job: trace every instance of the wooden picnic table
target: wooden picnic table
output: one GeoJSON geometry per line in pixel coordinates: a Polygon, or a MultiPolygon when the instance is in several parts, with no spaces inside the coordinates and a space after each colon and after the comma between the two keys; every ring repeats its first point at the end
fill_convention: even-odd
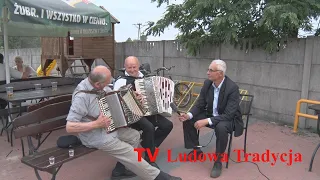
{"type": "MultiPolygon", "coordinates": [[[[0,99],[6,101],[8,105],[8,109],[5,109],[3,114],[0,114],[1,117],[5,114],[9,115],[10,119],[13,119],[12,114],[16,113],[18,108],[18,116],[21,116],[24,107],[20,104],[25,101],[30,100],[42,99],[54,97],[70,94],[72,94],[77,85],[82,79],[68,78],[55,78],[53,79],[45,79],[29,81],[15,82],[3,85],[0,85],[0,99]],[[8,97],[6,91],[6,87],[10,87],[14,87],[13,97],[8,97]],[[56,91],[52,91],[51,84],[52,81],[58,82],[58,87],[56,91]],[[35,90],[34,84],[41,84],[41,90],[35,90]],[[18,107],[10,108],[10,104],[14,103],[18,107]]],[[[8,117],[4,126],[1,131],[1,135],[4,130],[6,130],[8,137],[8,141],[10,141],[13,147],[12,136],[12,130],[9,137],[8,129],[12,124],[8,117]]]]}
{"type": "Polygon", "coordinates": [[[76,87],[76,85],[64,85],[62,86],[58,86],[58,88],[56,91],[52,91],[52,89],[51,87],[40,89],[42,90],[35,90],[33,89],[25,90],[14,92],[12,97],[8,97],[6,92],[4,92],[0,93],[0,99],[2,99],[6,101],[11,103],[14,102],[20,102],[28,100],[39,99],[45,98],[58,96],[68,94],[72,94],[74,90],[76,87]]]}

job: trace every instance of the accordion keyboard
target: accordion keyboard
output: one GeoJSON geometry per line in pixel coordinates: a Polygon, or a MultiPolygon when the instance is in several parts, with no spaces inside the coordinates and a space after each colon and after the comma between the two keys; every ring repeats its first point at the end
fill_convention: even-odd
{"type": "Polygon", "coordinates": [[[172,112],[172,110],[169,103],[173,102],[174,86],[174,82],[170,79],[164,77],[158,76],[152,76],[154,77],[149,77],[135,80],[135,85],[136,89],[142,96],[146,101],[144,102],[143,106],[146,111],[145,117],[146,116],[157,114],[162,114],[166,116],[171,116],[172,112]]]}
{"type": "Polygon", "coordinates": [[[143,111],[143,107],[139,106],[139,102],[135,99],[133,94],[131,93],[133,92],[128,92],[122,97],[124,101],[124,103],[122,100],[122,105],[124,109],[125,114],[128,116],[128,122],[129,124],[133,123],[137,121],[143,116],[145,112],[143,111]]]}
{"type": "Polygon", "coordinates": [[[109,126],[108,128],[107,126],[107,132],[111,132],[115,130],[116,128],[111,114],[110,109],[109,107],[106,99],[101,99],[99,102],[100,108],[104,116],[108,117],[111,121],[110,125],[109,126]]]}
{"type": "Polygon", "coordinates": [[[125,127],[136,122],[140,120],[144,113],[143,109],[135,98],[132,91],[131,90],[127,90],[118,93],[116,92],[110,94],[102,98],[98,101],[101,112],[107,117],[111,120],[110,127],[106,128],[107,132],[111,132],[121,127],[125,127]]]}

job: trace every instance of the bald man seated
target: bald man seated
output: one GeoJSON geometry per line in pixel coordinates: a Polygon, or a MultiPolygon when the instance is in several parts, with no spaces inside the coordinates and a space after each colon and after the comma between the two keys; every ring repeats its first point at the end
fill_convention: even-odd
{"type": "Polygon", "coordinates": [[[143,159],[139,162],[137,152],[134,151],[134,148],[138,147],[140,136],[139,132],[136,130],[128,127],[120,128],[113,132],[107,133],[106,129],[110,124],[111,120],[100,112],[97,97],[100,92],[103,93],[113,91],[108,87],[111,77],[111,73],[106,66],[98,66],[92,70],[87,78],[81,81],[76,88],[72,96],[72,104],[67,118],[66,131],[69,133],[77,133],[83,145],[90,148],[96,148],[115,158],[118,162],[114,170],[113,170],[111,179],[122,179],[138,175],[142,180],[181,180],[181,178],[172,176],[152,166],[143,159]],[[97,94],[89,93],[85,93],[88,91],[97,92],[97,94]]]}
{"type": "MultiPolygon", "coordinates": [[[[153,115],[151,116],[143,117],[137,122],[131,125],[131,127],[137,130],[142,130],[142,139],[141,146],[145,148],[149,148],[152,154],[155,152],[155,148],[158,148],[170,133],[173,127],[173,123],[166,118],[160,115],[153,115]]],[[[130,56],[125,59],[125,65],[124,63],[125,71],[124,75],[116,80],[114,84],[114,90],[118,90],[121,87],[130,84],[134,85],[135,79],[139,78],[143,78],[144,75],[139,71],[140,64],[138,58],[130,56]]],[[[146,161],[152,165],[158,167],[156,163],[150,161],[146,151],[145,157],[146,161]]]]}

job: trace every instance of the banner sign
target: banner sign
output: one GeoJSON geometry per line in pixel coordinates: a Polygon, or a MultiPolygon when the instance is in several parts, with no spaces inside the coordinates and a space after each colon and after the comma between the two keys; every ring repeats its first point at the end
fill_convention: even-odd
{"type": "Polygon", "coordinates": [[[104,10],[87,0],[8,0],[9,16],[9,21],[33,24],[38,25],[50,26],[54,28],[68,28],[72,34],[80,36],[84,34],[91,35],[103,34],[107,35],[111,34],[112,28],[110,20],[110,13],[104,10]]]}

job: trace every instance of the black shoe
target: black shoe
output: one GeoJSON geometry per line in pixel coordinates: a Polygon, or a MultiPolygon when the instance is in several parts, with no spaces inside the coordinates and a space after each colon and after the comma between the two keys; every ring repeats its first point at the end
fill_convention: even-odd
{"type": "Polygon", "coordinates": [[[213,178],[216,178],[220,176],[222,171],[222,163],[220,162],[215,162],[211,172],[211,175],[209,175],[213,178]]]}
{"type": "Polygon", "coordinates": [[[193,149],[192,151],[188,153],[186,161],[187,160],[188,161],[192,160],[190,161],[194,161],[198,159],[199,159],[199,155],[201,159],[202,154],[203,156],[203,151],[200,149],[193,149]],[[196,158],[196,159],[193,158],[197,157],[196,158]]]}
{"type": "Polygon", "coordinates": [[[119,180],[121,179],[134,177],[137,175],[135,174],[131,171],[126,169],[125,166],[118,162],[116,166],[112,172],[111,180],[119,180]]]}
{"type": "Polygon", "coordinates": [[[154,179],[157,180],[182,180],[182,178],[178,177],[172,176],[162,171],[160,171],[159,175],[154,179]]]}
{"type": "Polygon", "coordinates": [[[160,170],[159,166],[154,162],[149,162],[150,165],[154,167],[159,169],[160,170]]]}
{"type": "Polygon", "coordinates": [[[126,169],[122,171],[123,172],[113,170],[112,173],[111,180],[118,180],[128,178],[136,177],[136,174],[135,174],[129,170],[126,169]]]}

